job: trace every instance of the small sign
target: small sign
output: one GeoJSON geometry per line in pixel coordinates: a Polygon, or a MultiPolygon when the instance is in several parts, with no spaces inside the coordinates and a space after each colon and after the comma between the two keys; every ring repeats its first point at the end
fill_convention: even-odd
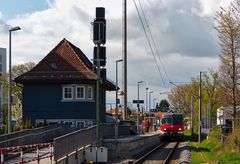
{"type": "Polygon", "coordinates": [[[144,100],[133,100],[133,103],[137,104],[135,103],[143,104],[144,102],[144,100]]]}
{"type": "Polygon", "coordinates": [[[120,99],[118,97],[117,102],[117,104],[120,104],[120,99]]]}

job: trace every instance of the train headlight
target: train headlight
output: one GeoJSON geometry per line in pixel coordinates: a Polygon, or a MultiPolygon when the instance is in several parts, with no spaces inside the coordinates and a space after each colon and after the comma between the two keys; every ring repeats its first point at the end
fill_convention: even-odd
{"type": "Polygon", "coordinates": [[[179,131],[182,131],[182,128],[179,128],[179,131]]]}
{"type": "Polygon", "coordinates": [[[165,131],[168,129],[164,128],[164,132],[165,131]]]}

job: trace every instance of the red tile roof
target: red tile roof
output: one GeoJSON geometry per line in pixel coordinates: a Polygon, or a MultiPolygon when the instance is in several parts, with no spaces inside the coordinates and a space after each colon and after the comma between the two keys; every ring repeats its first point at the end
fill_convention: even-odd
{"type": "MultiPolygon", "coordinates": [[[[92,81],[94,84],[96,80],[96,75],[93,70],[93,65],[90,61],[79,48],[74,45],[64,38],[54,49],[49,52],[47,56],[46,56],[31,70],[17,77],[15,80],[18,83],[23,83],[21,84],[32,82],[73,82],[75,81],[88,82],[92,81]]],[[[111,82],[107,80],[104,83],[112,89],[116,86],[111,82]]]]}

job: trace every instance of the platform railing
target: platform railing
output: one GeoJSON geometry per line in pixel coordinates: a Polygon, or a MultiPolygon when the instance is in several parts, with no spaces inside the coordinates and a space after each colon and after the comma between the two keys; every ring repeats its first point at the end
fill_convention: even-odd
{"type": "MultiPolygon", "coordinates": [[[[93,126],[88,128],[79,130],[60,137],[54,139],[54,160],[57,161],[67,156],[73,152],[83,147],[88,146],[90,145],[95,146],[96,140],[96,126],[93,126]]],[[[100,128],[101,134],[100,132],[101,138],[107,138],[114,137],[115,135],[115,124],[102,124],[100,128]]],[[[136,126],[134,125],[119,125],[118,127],[118,131],[119,137],[122,137],[128,135],[132,135],[137,132],[136,131],[136,126]]]]}
{"type": "Polygon", "coordinates": [[[35,161],[40,164],[40,160],[47,158],[49,158],[52,164],[54,155],[53,148],[54,146],[52,142],[49,143],[41,143],[29,145],[25,145],[12,147],[0,148],[0,158],[1,164],[9,163],[16,164],[22,164],[31,162],[35,161]],[[26,151],[36,152],[35,153],[35,155],[33,155],[26,157],[25,156],[26,151]],[[45,149],[44,153],[40,153],[40,149],[45,148],[45,147],[49,147],[49,151],[46,151],[45,149]],[[14,158],[5,159],[5,157],[12,156],[17,156],[14,158]],[[8,161],[9,160],[11,161],[8,161]]]}
{"type": "Polygon", "coordinates": [[[39,128],[22,130],[23,131],[14,132],[9,134],[5,134],[0,136],[0,148],[7,147],[17,146],[34,144],[39,143],[48,142],[52,140],[54,138],[60,135],[62,135],[70,132],[71,131],[67,125],[59,125],[55,124],[57,125],[51,125],[47,127],[43,127],[39,128]]]}

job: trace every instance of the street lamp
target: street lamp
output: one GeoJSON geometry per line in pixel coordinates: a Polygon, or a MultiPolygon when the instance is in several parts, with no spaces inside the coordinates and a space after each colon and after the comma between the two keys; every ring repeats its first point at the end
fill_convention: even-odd
{"type": "Polygon", "coordinates": [[[148,87],[146,87],[146,103],[145,112],[149,111],[148,110],[148,87]]]}
{"type": "Polygon", "coordinates": [[[206,73],[201,71],[200,72],[199,87],[199,96],[198,94],[199,102],[199,121],[198,126],[199,126],[198,130],[199,130],[198,138],[198,142],[201,143],[201,136],[202,122],[201,118],[202,104],[202,73],[206,73]]]}
{"type": "Polygon", "coordinates": [[[11,106],[12,102],[11,87],[12,80],[11,77],[12,79],[11,74],[11,33],[14,31],[20,30],[22,29],[18,26],[14,27],[13,27],[9,29],[9,80],[8,95],[8,133],[11,133],[11,106]]]}
{"type": "MultiPolygon", "coordinates": [[[[116,61],[116,110],[118,114],[118,106],[119,102],[118,97],[118,63],[124,61],[121,59],[117,60],[116,61]]],[[[115,111],[115,113],[116,113],[116,112],[115,111]]]]}
{"type": "Polygon", "coordinates": [[[117,60],[116,61],[116,102],[115,107],[116,105],[115,109],[116,121],[116,125],[115,136],[117,139],[118,133],[118,125],[117,127],[118,121],[118,106],[119,102],[118,95],[118,63],[124,61],[121,59],[117,60]]]}
{"type": "Polygon", "coordinates": [[[154,91],[150,91],[149,94],[149,113],[151,109],[151,95],[153,92],[154,91]]]}
{"type": "Polygon", "coordinates": [[[153,101],[154,106],[156,109],[156,102],[154,102],[158,99],[154,98],[153,101]]]}
{"type": "Polygon", "coordinates": [[[158,94],[162,95],[163,94],[168,94],[172,92],[161,92],[158,94]]]}
{"type": "Polygon", "coordinates": [[[138,94],[137,107],[137,132],[139,132],[139,114],[140,110],[139,105],[139,86],[142,82],[143,84],[143,81],[138,81],[138,94]]]}

